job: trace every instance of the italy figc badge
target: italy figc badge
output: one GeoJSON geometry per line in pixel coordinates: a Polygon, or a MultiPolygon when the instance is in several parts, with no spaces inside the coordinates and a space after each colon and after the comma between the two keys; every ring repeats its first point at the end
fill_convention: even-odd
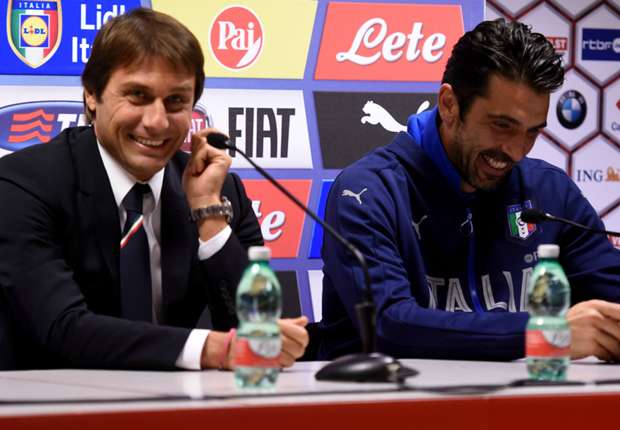
{"type": "Polygon", "coordinates": [[[528,200],[521,205],[519,204],[507,206],[508,223],[510,234],[513,238],[524,240],[528,239],[536,230],[536,224],[527,223],[521,220],[521,214],[524,209],[532,209],[532,201],[528,200]]]}

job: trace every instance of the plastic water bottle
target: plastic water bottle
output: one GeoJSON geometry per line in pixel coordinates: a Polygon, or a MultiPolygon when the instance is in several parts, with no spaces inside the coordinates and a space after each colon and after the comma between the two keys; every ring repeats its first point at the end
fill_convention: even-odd
{"type": "Polygon", "coordinates": [[[250,263],[243,274],[236,294],[237,312],[239,323],[233,363],[236,385],[241,388],[266,388],[273,387],[276,382],[280,369],[278,357],[281,351],[281,343],[280,330],[277,322],[281,314],[282,302],[280,285],[275,274],[269,265],[271,254],[270,249],[266,247],[250,247],[248,251],[250,263]]]}
{"type": "Polygon", "coordinates": [[[544,244],[538,246],[538,262],[533,273],[528,290],[528,305],[530,316],[527,327],[526,338],[526,357],[528,373],[531,379],[560,381],[566,379],[566,374],[570,361],[570,330],[566,318],[570,303],[570,287],[564,271],[558,261],[559,253],[559,245],[544,244]]]}

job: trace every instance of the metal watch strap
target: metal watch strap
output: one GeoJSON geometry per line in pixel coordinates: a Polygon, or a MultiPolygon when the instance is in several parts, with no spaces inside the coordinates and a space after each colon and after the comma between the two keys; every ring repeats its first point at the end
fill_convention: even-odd
{"type": "Polygon", "coordinates": [[[197,220],[223,216],[226,220],[229,225],[232,220],[233,216],[233,212],[231,203],[226,196],[221,196],[222,203],[214,205],[192,209],[190,213],[190,219],[195,222],[197,220]]]}

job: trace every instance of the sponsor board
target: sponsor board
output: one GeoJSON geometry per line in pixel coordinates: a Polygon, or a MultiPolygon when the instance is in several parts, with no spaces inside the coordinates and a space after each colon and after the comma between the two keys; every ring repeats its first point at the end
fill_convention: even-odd
{"type": "Polygon", "coordinates": [[[323,270],[308,270],[308,275],[310,291],[314,321],[322,321],[322,292],[323,270]]]}
{"type": "Polygon", "coordinates": [[[574,153],[573,158],[572,178],[597,212],[601,212],[618,200],[620,187],[620,150],[613,144],[602,136],[598,136],[574,153]]]}
{"type": "Polygon", "coordinates": [[[222,77],[272,78],[303,79],[304,71],[318,2],[311,0],[246,0],[239,2],[220,0],[198,1],[152,0],[152,7],[175,17],[185,24],[198,38],[205,54],[205,71],[207,76],[222,77]]]}
{"type": "MultiPolygon", "coordinates": [[[[271,248],[273,258],[297,258],[305,214],[282,193],[266,180],[252,180],[248,179],[243,181],[248,196],[252,202],[252,207],[258,219],[265,245],[271,248]]],[[[311,180],[294,180],[278,180],[281,184],[307,206],[311,184],[311,180]]]]}
{"type": "MultiPolygon", "coordinates": [[[[313,259],[321,258],[321,250],[323,242],[323,236],[324,228],[317,223],[314,223],[308,258],[313,259]]],[[[316,212],[321,219],[324,219],[328,194],[334,181],[333,179],[326,179],[322,181],[318,206],[316,212]]]]}
{"type": "Polygon", "coordinates": [[[620,80],[616,80],[615,82],[607,87],[604,92],[603,115],[603,129],[611,139],[620,144],[620,80]]]}
{"type": "Polygon", "coordinates": [[[573,68],[566,73],[564,83],[560,89],[551,93],[549,111],[547,118],[548,123],[545,132],[560,141],[567,149],[571,149],[590,138],[597,132],[599,117],[599,102],[600,92],[591,82],[573,68]]]}
{"type": "Polygon", "coordinates": [[[185,140],[182,145],[181,149],[187,152],[191,152],[191,138],[192,134],[196,133],[201,130],[207,128],[213,127],[213,120],[206,110],[206,107],[199,102],[195,104],[192,113],[191,125],[185,140]]]}
{"type": "Polygon", "coordinates": [[[584,60],[607,61],[620,61],[620,29],[583,28],[582,33],[581,50],[582,54],[581,58],[584,60]]]}
{"type": "Polygon", "coordinates": [[[28,0],[9,0],[6,7],[2,7],[0,19],[7,24],[6,37],[0,37],[0,63],[5,74],[77,75],[81,73],[84,65],[88,59],[96,33],[106,21],[141,5],[139,0],[28,0]]]}
{"type": "Polygon", "coordinates": [[[410,81],[440,81],[448,58],[453,46],[464,32],[462,11],[460,5],[441,5],[332,2],[328,5],[315,74],[315,79],[354,80],[410,81]]]}
{"type": "Polygon", "coordinates": [[[563,127],[571,130],[580,126],[586,118],[587,112],[587,103],[585,97],[577,90],[570,89],[562,93],[556,103],[556,112],[558,120],[563,127]]]}
{"type": "Polygon", "coordinates": [[[317,120],[323,163],[323,168],[343,168],[355,161],[374,148],[388,144],[399,131],[406,131],[407,120],[410,115],[433,107],[436,102],[436,94],[416,93],[351,93],[329,92],[314,92],[317,120]]]}
{"type": "Polygon", "coordinates": [[[571,64],[572,57],[570,48],[571,36],[571,24],[555,9],[545,3],[541,3],[518,19],[519,21],[532,26],[533,31],[542,33],[551,42],[557,53],[562,55],[563,64],[567,67],[571,64]]]}
{"type": "MultiPolygon", "coordinates": [[[[615,208],[605,215],[602,219],[605,225],[605,229],[613,231],[620,231],[620,205],[615,208]]],[[[620,249],[620,237],[608,236],[609,240],[616,249],[620,249]]]]}
{"type": "MultiPolygon", "coordinates": [[[[229,89],[206,89],[200,101],[212,118],[214,127],[228,134],[232,143],[263,167],[268,168],[312,168],[312,160],[302,90],[251,90],[229,89]]],[[[233,161],[232,168],[246,168],[251,167],[247,161],[233,151],[229,151],[233,161]]]]}
{"type": "Polygon", "coordinates": [[[3,151],[12,152],[35,144],[46,143],[66,128],[85,124],[85,118],[82,100],[82,89],[78,87],[44,87],[22,86],[0,86],[0,147],[3,151]]]}
{"type": "Polygon", "coordinates": [[[563,149],[541,134],[538,137],[535,144],[532,149],[527,155],[527,157],[532,158],[541,159],[567,172],[568,160],[568,153],[563,149]]]}
{"type": "Polygon", "coordinates": [[[7,9],[7,32],[8,42],[15,55],[24,63],[32,68],[37,68],[50,59],[56,51],[60,43],[60,37],[62,33],[62,17],[61,2],[57,0],[41,1],[24,1],[8,0],[7,9]]]}
{"type": "Polygon", "coordinates": [[[599,84],[605,84],[620,72],[620,16],[607,5],[602,4],[588,13],[576,23],[574,32],[575,36],[575,42],[576,66],[585,74],[599,84]]]}

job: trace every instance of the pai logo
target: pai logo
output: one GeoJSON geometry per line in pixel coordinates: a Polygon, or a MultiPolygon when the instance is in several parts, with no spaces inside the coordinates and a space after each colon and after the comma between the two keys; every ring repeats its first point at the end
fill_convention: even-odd
{"type": "Polygon", "coordinates": [[[54,54],[60,45],[62,30],[62,23],[61,0],[31,1],[8,0],[7,13],[7,36],[10,47],[19,59],[32,68],[37,68],[49,60],[54,54]]]}
{"type": "Polygon", "coordinates": [[[236,5],[225,8],[216,16],[211,25],[209,33],[211,51],[213,56],[220,65],[230,70],[240,70],[252,66],[257,60],[262,52],[264,41],[264,28],[259,18],[253,11],[246,7],[236,5]]]}
{"type": "MultiPolygon", "coordinates": [[[[278,258],[297,258],[304,220],[304,213],[281,192],[265,180],[242,180],[252,204],[253,209],[261,227],[261,232],[267,246],[271,248],[273,257],[278,258]]],[[[304,204],[308,203],[311,181],[305,180],[280,180],[279,182],[304,204]]]]}
{"type": "Polygon", "coordinates": [[[63,130],[68,127],[85,124],[83,103],[75,101],[41,101],[22,103],[6,106],[0,108],[0,148],[9,151],[16,151],[35,144],[46,143],[63,130]]]}

